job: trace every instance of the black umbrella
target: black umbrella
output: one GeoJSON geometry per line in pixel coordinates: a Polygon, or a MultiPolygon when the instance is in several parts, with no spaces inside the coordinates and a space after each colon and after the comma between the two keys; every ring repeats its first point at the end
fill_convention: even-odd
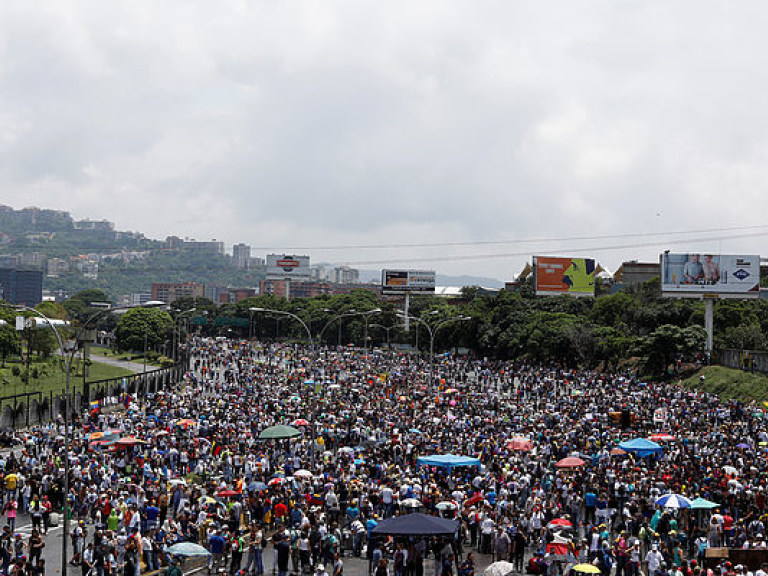
{"type": "Polygon", "coordinates": [[[422,535],[453,535],[457,530],[459,525],[459,521],[418,513],[415,513],[387,519],[381,522],[373,529],[372,534],[379,535],[411,535],[415,536],[422,535]]]}

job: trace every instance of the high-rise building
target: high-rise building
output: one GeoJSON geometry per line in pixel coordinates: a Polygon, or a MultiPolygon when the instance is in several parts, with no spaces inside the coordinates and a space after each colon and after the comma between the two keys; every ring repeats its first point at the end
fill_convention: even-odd
{"type": "Polygon", "coordinates": [[[177,299],[188,296],[195,298],[201,298],[205,297],[205,286],[192,282],[187,282],[183,283],[153,283],[151,287],[151,299],[169,304],[177,299]]]}
{"type": "Polygon", "coordinates": [[[250,246],[243,243],[240,243],[233,246],[232,252],[233,264],[236,268],[247,269],[250,267],[250,246]]]}
{"type": "Polygon", "coordinates": [[[28,306],[32,307],[42,302],[42,284],[43,274],[41,270],[29,270],[13,268],[2,268],[0,271],[0,298],[12,304],[28,306]]]}
{"type": "Polygon", "coordinates": [[[69,273],[69,261],[59,258],[50,258],[47,262],[47,277],[57,277],[61,275],[69,273]]]}
{"type": "Polygon", "coordinates": [[[344,285],[359,283],[359,270],[351,268],[347,266],[343,266],[334,268],[334,283],[344,285]]]}

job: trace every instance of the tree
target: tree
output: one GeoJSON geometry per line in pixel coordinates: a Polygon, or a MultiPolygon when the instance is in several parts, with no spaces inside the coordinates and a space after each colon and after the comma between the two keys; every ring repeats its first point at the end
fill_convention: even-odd
{"type": "Polygon", "coordinates": [[[33,329],[25,330],[28,340],[29,354],[35,353],[39,356],[50,357],[53,352],[58,346],[58,341],[52,329],[40,321],[37,328],[33,329]]]}
{"type": "Polygon", "coordinates": [[[729,328],[726,332],[723,338],[723,343],[725,347],[734,348],[741,350],[764,350],[766,346],[766,338],[758,324],[751,324],[750,325],[736,326],[729,328]]]}
{"type": "Polygon", "coordinates": [[[53,319],[66,320],[68,317],[68,313],[66,308],[62,304],[49,301],[43,301],[35,307],[38,311],[47,317],[53,319]]]}
{"type": "Polygon", "coordinates": [[[17,332],[14,327],[8,324],[0,325],[0,358],[4,367],[7,358],[12,355],[20,353],[20,340],[17,332]]]}
{"type": "Polygon", "coordinates": [[[149,308],[134,308],[122,315],[118,321],[115,331],[115,346],[120,351],[136,351],[145,349],[150,350],[158,347],[169,337],[173,328],[173,321],[168,312],[149,308]]]}
{"type": "Polygon", "coordinates": [[[683,328],[673,325],[666,324],[659,327],[643,339],[643,351],[646,356],[645,367],[651,374],[662,374],[667,368],[678,356],[689,357],[696,353],[701,352],[706,341],[706,331],[700,326],[690,326],[683,328]]]}

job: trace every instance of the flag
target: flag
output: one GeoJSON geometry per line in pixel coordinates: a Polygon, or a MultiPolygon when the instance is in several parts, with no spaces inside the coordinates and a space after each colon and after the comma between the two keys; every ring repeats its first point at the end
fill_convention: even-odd
{"type": "Polygon", "coordinates": [[[100,407],[100,402],[97,400],[95,400],[90,402],[90,406],[92,410],[98,410],[100,407]]]}
{"type": "Polygon", "coordinates": [[[217,442],[214,441],[211,445],[211,454],[213,457],[217,457],[221,454],[223,450],[223,446],[217,442]]]}

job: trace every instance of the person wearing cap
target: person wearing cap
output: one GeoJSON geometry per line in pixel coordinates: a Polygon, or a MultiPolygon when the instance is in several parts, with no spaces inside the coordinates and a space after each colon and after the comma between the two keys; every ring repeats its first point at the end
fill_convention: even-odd
{"type": "Polygon", "coordinates": [[[326,572],[324,564],[320,563],[316,566],[314,573],[314,576],[328,576],[328,573],[326,572]]]}
{"type": "Polygon", "coordinates": [[[659,568],[664,559],[663,554],[659,550],[658,544],[653,543],[649,551],[646,555],[644,560],[646,567],[646,571],[649,576],[653,576],[659,568]]]}

